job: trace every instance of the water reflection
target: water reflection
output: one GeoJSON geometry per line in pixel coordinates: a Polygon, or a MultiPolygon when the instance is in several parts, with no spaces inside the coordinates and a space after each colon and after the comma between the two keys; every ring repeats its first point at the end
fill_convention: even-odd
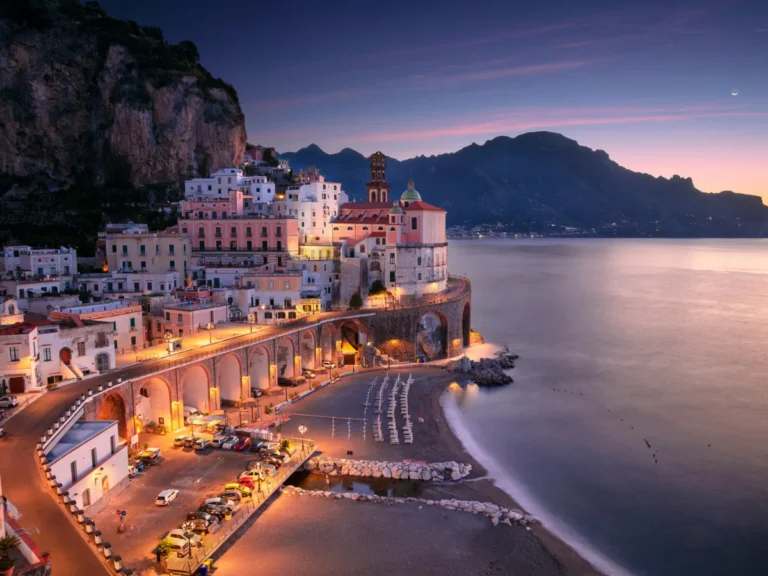
{"type": "Polygon", "coordinates": [[[420,497],[423,491],[423,483],[409,480],[396,480],[384,478],[366,478],[331,476],[325,476],[304,471],[297,471],[286,481],[287,485],[295,486],[307,490],[341,492],[353,492],[368,495],[399,497],[420,497]]]}

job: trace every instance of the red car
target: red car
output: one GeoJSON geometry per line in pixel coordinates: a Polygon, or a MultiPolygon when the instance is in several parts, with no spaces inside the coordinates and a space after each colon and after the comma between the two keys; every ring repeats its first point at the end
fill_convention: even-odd
{"type": "Polygon", "coordinates": [[[255,488],[255,484],[252,477],[243,477],[238,479],[238,483],[242,486],[244,486],[252,490],[256,489],[255,488]]]}
{"type": "Polygon", "coordinates": [[[234,451],[241,452],[249,448],[251,444],[251,439],[247,437],[246,438],[242,438],[234,447],[234,451]]]}

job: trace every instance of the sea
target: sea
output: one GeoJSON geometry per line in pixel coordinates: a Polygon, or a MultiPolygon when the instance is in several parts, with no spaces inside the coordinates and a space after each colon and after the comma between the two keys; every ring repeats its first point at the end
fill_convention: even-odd
{"type": "Polygon", "coordinates": [[[451,425],[500,487],[604,573],[650,575],[768,575],[768,240],[564,239],[480,239],[449,242],[449,272],[469,277],[472,283],[471,325],[490,342],[506,344],[520,357],[510,386],[492,389],[471,386],[453,398],[446,409],[451,425]]]}

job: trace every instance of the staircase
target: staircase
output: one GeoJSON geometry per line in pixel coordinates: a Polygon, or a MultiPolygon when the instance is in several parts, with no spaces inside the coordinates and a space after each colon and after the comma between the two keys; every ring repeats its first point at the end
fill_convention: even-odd
{"type": "Polygon", "coordinates": [[[61,362],[60,367],[64,380],[73,380],[71,379],[82,380],[82,373],[81,373],[78,368],[76,373],[74,365],[68,364],[61,362]],[[79,376],[77,372],[80,372],[79,376]]]}

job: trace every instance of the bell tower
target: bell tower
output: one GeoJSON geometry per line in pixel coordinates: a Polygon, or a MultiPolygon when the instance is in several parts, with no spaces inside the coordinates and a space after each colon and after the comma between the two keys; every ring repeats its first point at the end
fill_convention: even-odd
{"type": "Polygon", "coordinates": [[[368,193],[368,202],[377,203],[389,203],[389,195],[390,185],[386,180],[386,158],[383,153],[379,151],[370,156],[370,162],[371,179],[366,185],[368,193]]]}

